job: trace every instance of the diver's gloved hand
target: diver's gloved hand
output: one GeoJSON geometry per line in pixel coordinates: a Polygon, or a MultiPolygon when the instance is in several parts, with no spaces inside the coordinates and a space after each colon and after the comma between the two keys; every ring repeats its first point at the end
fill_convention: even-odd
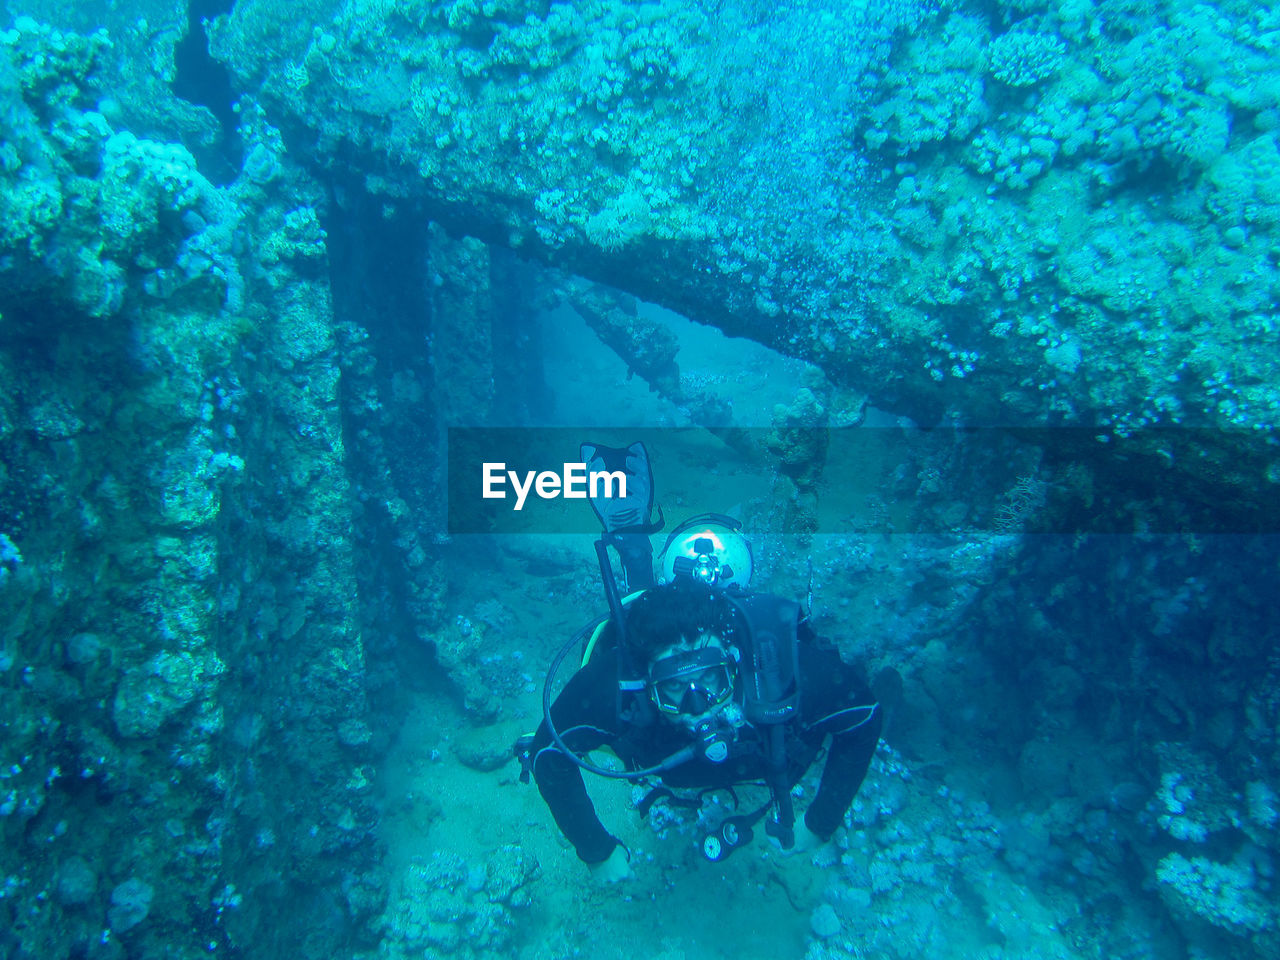
{"type": "Polygon", "coordinates": [[[634,876],[630,866],[630,854],[620,842],[614,848],[612,853],[606,860],[596,863],[588,864],[588,868],[594,881],[603,884],[611,884],[630,879],[634,876]]]}
{"type": "Polygon", "coordinates": [[[802,816],[796,819],[793,829],[794,842],[791,848],[787,849],[782,848],[777,838],[771,835],[769,841],[774,851],[784,857],[790,857],[795,855],[813,853],[829,841],[820,837],[808,828],[802,816]]]}

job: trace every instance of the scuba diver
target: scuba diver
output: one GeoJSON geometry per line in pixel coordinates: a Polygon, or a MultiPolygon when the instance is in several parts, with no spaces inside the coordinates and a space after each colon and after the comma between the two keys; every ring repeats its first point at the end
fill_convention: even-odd
{"type": "Polygon", "coordinates": [[[631,877],[630,852],[603,826],[585,789],[582,771],[635,782],[660,781],[639,806],[643,816],[656,801],[697,808],[708,791],[728,790],[736,806],[735,785],[764,782],[771,800],[755,811],[726,818],[702,838],[702,854],[719,862],[752,839],[752,827],[767,816],[765,832],[782,851],[809,851],[827,841],[841,823],[865,775],[879,739],[883,712],[864,682],[830,645],[820,642],[795,601],[747,590],[753,568],[750,547],[736,520],[715,513],[694,518],[674,528],[654,563],[648,538],[663,522],[651,523],[652,477],[642,443],[621,450],[585,443],[581,455],[589,470],[621,470],[627,474],[627,497],[591,502],[606,531],[596,543],[610,614],[580,630],[552,661],[543,695],[544,718],[536,733],[517,744],[526,783],[531,773],[558,826],[598,881],[610,883],[631,877]],[[819,756],[829,738],[820,785],[801,817],[792,806],[792,789],[819,756]],[[582,663],[552,704],[550,694],[560,664],[582,643],[582,663]],[[622,761],[623,769],[601,768],[586,755],[606,746],[622,761]],[[609,547],[621,557],[626,595],[620,590],[610,562],[609,547]],[[680,799],[672,788],[699,789],[697,799],[680,799]]]}

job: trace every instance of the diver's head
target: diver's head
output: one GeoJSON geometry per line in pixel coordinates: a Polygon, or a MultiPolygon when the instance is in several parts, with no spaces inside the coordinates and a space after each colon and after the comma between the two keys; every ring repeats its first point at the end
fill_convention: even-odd
{"type": "Polygon", "coordinates": [[[636,655],[636,662],[645,664],[648,693],[659,713],[669,721],[692,728],[698,721],[721,712],[732,701],[737,674],[734,608],[721,592],[688,577],[676,581],[647,591],[627,607],[627,640],[636,655]]]}
{"type": "Polygon", "coordinates": [[[648,669],[648,688],[650,696],[660,715],[670,722],[691,728],[722,711],[733,700],[738,664],[721,636],[711,633],[701,633],[692,637],[682,637],[679,641],[656,651],[648,669]]]}

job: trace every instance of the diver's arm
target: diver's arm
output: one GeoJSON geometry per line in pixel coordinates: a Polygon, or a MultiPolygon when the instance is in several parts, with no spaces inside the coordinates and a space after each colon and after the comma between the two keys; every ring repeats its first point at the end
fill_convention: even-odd
{"type": "Polygon", "coordinates": [[[828,839],[840,824],[864,778],[877,745],[882,725],[882,715],[873,695],[853,669],[842,662],[834,650],[810,649],[802,649],[802,672],[805,676],[805,720],[815,734],[830,733],[832,737],[818,790],[804,815],[805,825],[820,838],[828,839]]]}
{"type": "Polygon", "coordinates": [[[559,752],[547,751],[535,762],[534,775],[540,791],[561,831],[575,848],[580,859],[590,865],[607,860],[613,852],[618,842],[603,826],[585,789],[580,770],[559,752]]]}
{"type": "Polygon", "coordinates": [[[805,813],[804,819],[806,826],[821,838],[829,838],[841,822],[864,778],[879,739],[881,724],[881,715],[878,709],[857,729],[834,736],[828,753],[818,791],[805,813]]]}
{"type": "MultiPolygon", "coordinates": [[[[561,832],[574,846],[580,859],[591,865],[609,859],[618,842],[601,824],[584,784],[580,769],[553,744],[544,720],[538,729],[532,748],[534,779],[561,832]]],[[[574,675],[552,705],[551,711],[556,730],[569,748],[581,753],[612,742],[616,737],[615,712],[616,664],[609,651],[600,651],[589,664],[574,675]]]]}

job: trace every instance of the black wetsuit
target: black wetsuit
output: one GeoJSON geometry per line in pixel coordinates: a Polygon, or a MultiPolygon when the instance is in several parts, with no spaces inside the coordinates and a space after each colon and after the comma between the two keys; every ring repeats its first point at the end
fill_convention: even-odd
{"type": "MultiPolygon", "coordinates": [[[[820,838],[828,838],[840,823],[864,777],[877,744],[881,727],[881,711],[851,710],[875,704],[874,697],[853,668],[842,662],[834,649],[819,644],[806,623],[799,624],[800,709],[787,723],[786,751],[789,785],[798,781],[816,757],[828,732],[833,734],[818,792],[803,815],[806,826],[820,838]],[[847,727],[864,719],[854,730],[847,727]]],[[[607,628],[599,643],[606,644],[570,680],[552,705],[552,718],[565,744],[580,754],[607,745],[632,770],[656,765],[690,743],[690,732],[647,711],[650,722],[643,725],[621,721],[617,715],[617,653],[607,628]]],[[[585,789],[580,768],[552,746],[545,722],[538,729],[532,749],[534,778],[561,831],[586,863],[599,863],[611,855],[618,841],[604,828],[585,789]]],[[[673,787],[702,788],[765,780],[767,769],[760,738],[762,727],[743,726],[729,759],[716,764],[699,755],[662,775],[662,783],[673,787]]]]}

